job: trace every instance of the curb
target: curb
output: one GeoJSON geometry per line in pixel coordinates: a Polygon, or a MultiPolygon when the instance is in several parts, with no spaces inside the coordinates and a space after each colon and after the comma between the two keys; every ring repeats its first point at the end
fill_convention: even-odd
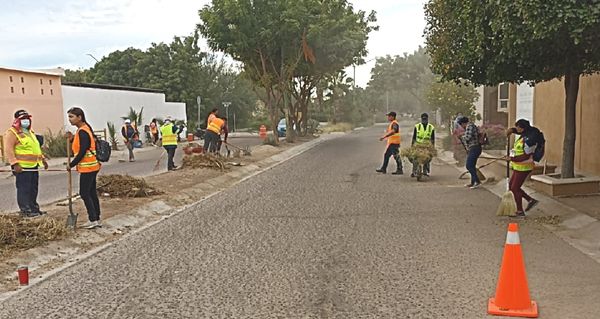
{"type": "MultiPolygon", "coordinates": [[[[541,222],[539,223],[558,237],[563,240],[571,246],[588,256],[598,263],[600,263],[600,221],[574,208],[568,206],[545,194],[524,186],[523,189],[529,194],[536,197],[540,202],[537,207],[527,214],[530,219],[543,218],[551,218],[557,217],[561,220],[557,225],[541,222]]],[[[500,198],[501,198],[506,191],[506,187],[505,178],[494,184],[482,184],[484,188],[500,198]]],[[[455,168],[461,173],[465,171],[455,166],[455,162],[451,155],[445,153],[452,153],[446,150],[442,156],[437,157],[450,166],[455,168]]]]}
{"type": "MultiPolygon", "coordinates": [[[[196,185],[195,189],[218,189],[213,192],[190,204],[175,208],[159,200],[153,201],[148,204],[137,209],[135,213],[130,215],[117,215],[102,222],[111,229],[104,228],[98,229],[105,234],[111,234],[123,228],[133,229],[116,240],[105,243],[86,252],[80,252],[81,247],[70,254],[59,255],[54,251],[45,254],[48,258],[44,264],[59,258],[68,258],[67,262],[56,268],[30,279],[30,284],[5,293],[0,293],[0,303],[17,296],[21,293],[51,278],[61,272],[85,260],[90,257],[107,249],[129,237],[144,231],[169,218],[182,213],[212,197],[251,178],[276,167],[323,143],[345,135],[344,132],[324,135],[312,141],[294,147],[244,167],[240,170],[228,173],[196,185]],[[235,179],[244,176],[233,183],[229,183],[231,179],[235,179]]],[[[89,232],[87,238],[74,237],[56,243],[60,245],[61,242],[82,243],[102,242],[105,238],[93,232],[89,232]]],[[[30,267],[31,272],[41,267],[30,267]]],[[[33,248],[43,250],[48,247],[33,248]]],[[[45,256],[37,256],[42,259],[45,256]]]]}

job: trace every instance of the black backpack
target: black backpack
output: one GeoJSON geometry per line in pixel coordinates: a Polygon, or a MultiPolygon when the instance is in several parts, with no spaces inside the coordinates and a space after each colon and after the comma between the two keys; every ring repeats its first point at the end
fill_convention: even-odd
{"type": "Polygon", "coordinates": [[[544,156],[545,154],[545,143],[546,141],[543,133],[538,129],[534,127],[532,127],[532,133],[528,134],[526,143],[527,142],[532,138],[534,143],[531,144],[537,145],[534,152],[533,155],[533,160],[536,162],[540,162],[544,156]]]}
{"type": "Polygon", "coordinates": [[[95,135],[96,149],[96,159],[100,162],[108,162],[110,158],[111,152],[111,147],[110,143],[104,140],[100,139],[98,139],[95,135]]]}

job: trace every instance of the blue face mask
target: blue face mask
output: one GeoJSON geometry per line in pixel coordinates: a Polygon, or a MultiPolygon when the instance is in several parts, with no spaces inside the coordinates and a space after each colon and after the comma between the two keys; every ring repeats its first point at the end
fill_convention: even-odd
{"type": "Polygon", "coordinates": [[[21,127],[25,129],[29,129],[30,125],[31,124],[30,119],[23,119],[19,122],[21,123],[21,127]]]}

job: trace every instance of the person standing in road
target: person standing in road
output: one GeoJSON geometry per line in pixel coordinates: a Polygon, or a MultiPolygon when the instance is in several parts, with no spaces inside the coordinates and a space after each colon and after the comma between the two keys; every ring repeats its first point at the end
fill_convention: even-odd
{"type": "Polygon", "coordinates": [[[518,134],[511,153],[507,160],[510,160],[510,164],[513,171],[509,183],[509,190],[513,193],[515,200],[517,209],[516,216],[525,217],[525,211],[529,211],[539,203],[538,201],[526,193],[522,188],[525,181],[534,168],[534,162],[533,155],[536,149],[538,143],[537,136],[540,131],[536,128],[531,126],[529,121],[524,119],[520,119],[515,123],[515,127],[507,129],[507,136],[514,134],[518,134]],[[523,197],[528,203],[524,211],[522,201],[523,197]]]}
{"type": "Polygon", "coordinates": [[[129,152],[129,162],[134,162],[135,160],[133,151],[134,147],[134,141],[138,135],[137,127],[133,124],[132,124],[130,119],[126,119],[122,128],[121,131],[123,137],[126,145],[129,152]]]}
{"type": "Polygon", "coordinates": [[[168,171],[174,170],[178,168],[174,163],[174,158],[175,152],[177,148],[177,134],[181,133],[184,127],[179,127],[173,124],[171,118],[167,117],[164,122],[160,129],[162,137],[162,144],[166,151],[168,156],[167,165],[168,171]]]}
{"type": "MultiPolygon", "coordinates": [[[[435,127],[428,122],[428,114],[424,112],[421,116],[421,122],[416,124],[413,132],[413,136],[412,140],[411,145],[426,145],[430,144],[435,147],[435,127]]],[[[428,177],[430,173],[430,161],[423,164],[423,174],[428,177]]],[[[416,171],[417,165],[413,164],[413,169],[411,175],[412,178],[416,175],[416,171]]]]}
{"type": "Polygon", "coordinates": [[[389,159],[392,155],[396,162],[397,166],[397,170],[391,174],[396,175],[403,175],[403,170],[402,163],[399,154],[400,145],[401,141],[399,124],[396,118],[396,112],[389,112],[387,115],[388,120],[390,123],[386,132],[387,133],[378,140],[382,141],[387,138],[387,146],[386,151],[384,154],[384,159],[381,168],[376,170],[376,172],[385,174],[389,163],[389,159]]]}
{"type": "Polygon", "coordinates": [[[468,153],[466,161],[466,168],[469,172],[471,176],[471,182],[464,186],[473,189],[477,188],[482,184],[477,174],[477,170],[476,166],[478,159],[482,152],[482,147],[479,142],[479,130],[477,126],[472,122],[470,122],[468,117],[462,117],[457,121],[465,131],[459,138],[463,144],[468,153]]]}
{"type": "Polygon", "coordinates": [[[43,142],[41,136],[36,135],[32,129],[32,125],[31,116],[24,110],[17,110],[14,115],[14,119],[11,128],[8,129],[4,135],[4,148],[6,157],[16,178],[17,201],[20,211],[20,215],[27,218],[36,217],[45,213],[41,211],[37,200],[39,181],[39,174],[37,170],[43,167],[47,169],[48,165],[41,149],[43,142]]]}
{"type": "Polygon", "coordinates": [[[77,130],[75,134],[72,138],[71,148],[74,156],[73,160],[68,165],[69,170],[75,167],[80,174],[79,193],[85,205],[88,214],[89,222],[83,225],[84,228],[91,229],[102,227],[100,219],[101,213],[96,184],[98,173],[102,167],[96,156],[96,140],[93,134],[93,130],[87,121],[83,110],[78,107],[73,107],[67,111],[68,117],[70,124],[76,126],[77,130]]]}

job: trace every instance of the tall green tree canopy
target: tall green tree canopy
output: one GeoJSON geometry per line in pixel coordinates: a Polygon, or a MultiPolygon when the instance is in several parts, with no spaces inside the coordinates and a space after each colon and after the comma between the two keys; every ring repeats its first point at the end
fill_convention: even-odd
{"type": "Polygon", "coordinates": [[[600,71],[600,0],[583,0],[579,1],[549,0],[482,1],[474,0],[430,0],[425,6],[427,25],[425,32],[428,51],[431,56],[433,72],[440,74],[446,80],[456,80],[465,79],[477,84],[495,85],[501,82],[521,83],[526,81],[539,82],[564,77],[566,98],[565,103],[565,134],[563,146],[562,173],[563,177],[574,177],[575,138],[576,126],[575,115],[580,76],[600,71]]]}

